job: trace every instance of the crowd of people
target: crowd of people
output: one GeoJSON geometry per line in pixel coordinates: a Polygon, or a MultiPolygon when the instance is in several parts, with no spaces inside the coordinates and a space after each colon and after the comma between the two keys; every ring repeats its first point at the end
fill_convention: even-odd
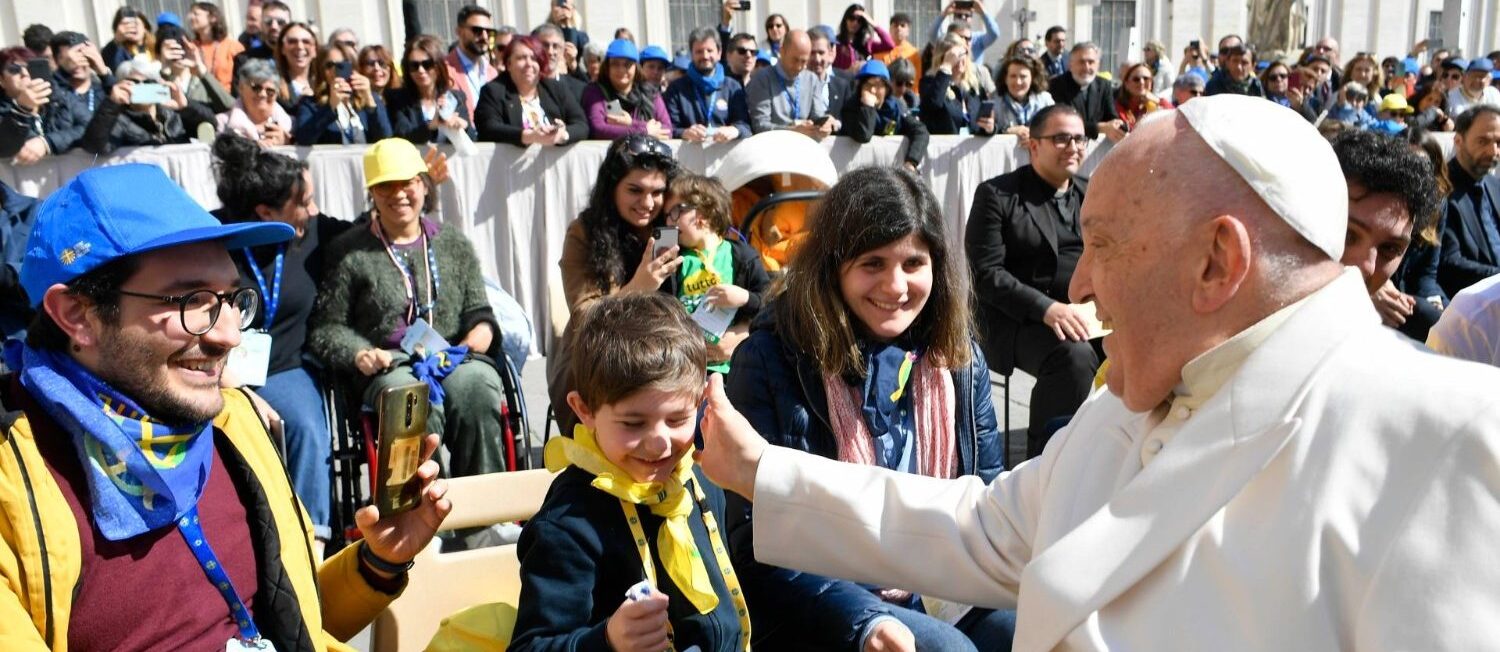
{"type": "MultiPolygon", "coordinates": [[[[1494,433],[1472,384],[1496,378],[1475,366],[1436,361],[1412,341],[1454,357],[1500,365],[1500,103],[1495,54],[1466,60],[1451,50],[1343,59],[1331,37],[1290,57],[1226,35],[1212,53],[1193,40],[1175,66],[1162,43],[1105,72],[1099,48],[1056,26],[986,62],[1000,30],[982,2],[950,2],[916,47],[908,15],[877,21],[857,2],[832,26],[800,27],[773,13],[762,37],[730,29],[741,2],[724,2],[721,23],[692,30],[676,54],[619,30],[604,44],[580,30],[572,0],[553,2],[547,22],[528,32],[500,25],[477,4],[457,12],[454,43],[412,28],[397,53],[340,28],[323,37],[279,0],[249,3],[246,33],[232,40],[216,3],[195,2],[185,18],[120,9],[103,49],[80,33],[30,26],[23,45],[0,50],[0,154],[23,166],[69,151],[211,141],[222,208],[210,216],[153,166],[123,165],[86,171],[41,202],[0,185],[0,325],[7,343],[0,397],[10,447],[0,447],[0,502],[8,505],[0,600],[26,641],[48,646],[182,647],[211,638],[310,650],[354,634],[401,591],[403,576],[450,508],[438,478],[504,471],[500,327],[471,241],[431,216],[446,164],[417,145],[489,141],[527,147],[610,140],[584,209],[567,227],[559,263],[569,325],[549,357],[549,395],[562,433],[545,451],[556,484],[520,537],[521,596],[505,639],[514,649],[871,650],[1158,646],[1175,632],[1202,643],[1277,610],[1254,605],[1178,630],[1137,624],[1202,609],[1224,574],[1265,579],[1264,550],[1323,550],[1342,513],[1297,519],[1287,496],[1356,503],[1380,523],[1361,533],[1380,554],[1330,570],[1336,599],[1277,587],[1267,597],[1384,605],[1392,625],[1437,635],[1401,615],[1436,609],[1366,592],[1367,580],[1435,582],[1433,542],[1410,537],[1409,518],[1440,528],[1426,464],[1403,464],[1413,430],[1438,429],[1459,451],[1494,433]],[[667,140],[712,143],[761,138],[768,131],[796,138],[902,136],[908,145],[893,165],[844,171],[774,261],[740,225],[740,198],[716,178],[684,171],[667,140]],[[371,506],[354,517],[365,540],[317,565],[333,524],[324,381],[341,377],[366,406],[387,388],[425,382],[431,403],[418,510],[384,518],[371,506]],[[1029,162],[977,186],[963,234],[947,234],[943,202],[919,177],[930,135],[1015,136],[1029,162]],[[274,146],[361,144],[368,211],[345,220],[321,214],[307,165],[274,146]],[[1034,375],[1024,458],[1011,456],[991,396],[991,372],[1034,375]],[[169,631],[131,629],[163,607],[119,599],[121,577],[191,586],[192,606],[169,631]],[[1433,510],[1416,516],[1329,482],[1374,468],[1433,510]],[[1156,541],[1104,506],[1173,496],[1188,504],[1162,519],[1178,539],[1156,541]],[[1338,412],[1350,388],[1326,386],[1337,375],[1362,383],[1381,372],[1417,386],[1406,394],[1371,385],[1359,417],[1338,412]],[[1267,547],[1244,515],[1263,505],[1288,536],[1267,547]],[[1078,175],[1090,144],[1115,142],[1093,179],[1078,175]],[[1208,421],[1243,429],[1244,447],[1209,442],[1208,421]],[[1220,512],[1244,483],[1255,506],[1220,512]],[[1208,551],[1162,563],[1178,544],[1208,551]],[[285,432],[280,450],[265,437],[274,421],[285,432]],[[1377,439],[1349,452],[1349,431],[1377,439]],[[1434,132],[1453,131],[1451,159],[1434,132]],[[948,554],[915,564],[929,544],[948,554]],[[1357,340],[1383,359],[1339,346],[1357,340]]],[[[1338,647],[1344,603],[1244,635],[1271,646],[1297,634],[1338,647]]],[[[1444,484],[1483,527],[1494,531],[1493,501],[1444,484]]],[[[1442,465],[1460,485],[1492,449],[1442,465]]]]}

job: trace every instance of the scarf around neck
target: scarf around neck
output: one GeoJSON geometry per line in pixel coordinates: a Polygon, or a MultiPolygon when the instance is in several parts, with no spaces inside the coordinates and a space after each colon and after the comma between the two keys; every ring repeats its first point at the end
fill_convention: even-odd
{"type": "Polygon", "coordinates": [[[20,369],[20,384],[69,435],[89,483],[91,516],[99,532],[109,541],[120,541],[170,525],[196,505],[208,480],[213,450],[212,422],[174,426],[151,419],[139,406],[64,353],[17,345],[6,349],[7,366],[20,369]]]}
{"type": "Polygon", "coordinates": [[[719,605],[719,598],[710,580],[705,563],[695,544],[688,520],[693,510],[693,501],[684,483],[693,477],[693,458],[684,454],[671,474],[670,482],[637,483],[628,473],[606,459],[598,445],[594,430],[577,423],[572,438],[560,437],[551,440],[544,450],[545,467],[555,473],[571,465],[596,476],[590,485],[626,503],[648,506],[650,512],[664,519],[657,535],[657,550],[668,576],[702,615],[712,612],[719,605]]]}
{"type": "Polygon", "coordinates": [[[699,92],[705,96],[710,96],[716,93],[724,82],[725,74],[722,64],[716,64],[712,74],[705,76],[694,66],[688,66],[687,75],[699,92]]]}
{"type": "MultiPolygon", "coordinates": [[[[937,478],[953,478],[956,474],[955,393],[951,375],[944,369],[930,363],[926,355],[916,355],[914,361],[904,362],[894,371],[895,387],[885,387],[869,382],[871,393],[867,395],[864,386],[854,386],[838,375],[827,374],[823,377],[831,424],[837,444],[839,461],[868,465],[878,465],[874,442],[875,428],[866,420],[879,408],[871,403],[896,404],[908,393],[913,412],[915,468],[920,475],[937,478]]],[[[877,370],[872,367],[879,355],[867,355],[867,377],[875,377],[877,370]]]]}

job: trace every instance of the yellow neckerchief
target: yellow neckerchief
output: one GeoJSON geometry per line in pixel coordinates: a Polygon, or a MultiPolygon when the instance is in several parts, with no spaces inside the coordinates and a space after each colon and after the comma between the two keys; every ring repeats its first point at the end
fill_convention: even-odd
{"type": "MultiPolygon", "coordinates": [[[[547,468],[556,473],[570,464],[595,475],[592,486],[619,499],[625,507],[628,521],[634,517],[634,505],[646,505],[653,514],[664,519],[657,536],[657,548],[669,577],[702,615],[709,613],[718,606],[719,599],[710,581],[706,567],[694,541],[687,517],[692,513],[693,503],[684,483],[692,477],[693,458],[685,454],[672,473],[670,483],[638,483],[629,474],[606,459],[599,448],[592,429],[578,423],[572,438],[558,437],[547,444],[544,455],[547,468]]],[[[653,563],[644,558],[648,580],[654,576],[653,563]]],[[[638,519],[631,528],[639,532],[638,519]]],[[[649,554],[643,544],[640,550],[649,554]]]]}

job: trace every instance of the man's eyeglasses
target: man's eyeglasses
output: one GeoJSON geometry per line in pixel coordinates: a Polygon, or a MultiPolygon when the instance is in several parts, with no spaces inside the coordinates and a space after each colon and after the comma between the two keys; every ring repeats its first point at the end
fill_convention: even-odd
{"type": "Polygon", "coordinates": [[[730,52],[745,56],[754,56],[757,52],[756,48],[742,47],[730,48],[730,52]]]}
{"type": "Polygon", "coordinates": [[[290,23],[290,20],[286,18],[272,17],[265,17],[261,19],[264,26],[284,26],[290,23]]]}
{"type": "Polygon", "coordinates": [[[1451,71],[1444,74],[1443,79],[1461,80],[1463,76],[1463,73],[1459,71],[1451,71]]]}
{"type": "Polygon", "coordinates": [[[200,290],[181,295],[158,295],[116,290],[121,295],[154,300],[178,306],[180,322],[184,330],[191,335],[202,335],[208,333],[216,324],[222,311],[222,307],[227,303],[237,311],[239,321],[238,330],[247,330],[258,313],[260,298],[258,291],[253,288],[245,287],[233,291],[220,293],[209,290],[200,290]]]}
{"type": "Polygon", "coordinates": [[[477,26],[469,26],[468,29],[476,36],[483,37],[490,34],[498,34],[498,30],[493,28],[485,27],[475,25],[477,26]]]}
{"type": "Polygon", "coordinates": [[[1033,137],[1036,141],[1048,141],[1055,147],[1059,149],[1063,149],[1071,145],[1085,148],[1090,139],[1085,135],[1081,134],[1072,134],[1060,133],[1050,135],[1033,137]]]}

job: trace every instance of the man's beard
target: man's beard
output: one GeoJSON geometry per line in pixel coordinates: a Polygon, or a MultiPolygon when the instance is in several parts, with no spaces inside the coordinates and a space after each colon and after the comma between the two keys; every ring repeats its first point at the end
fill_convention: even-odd
{"type": "MultiPolygon", "coordinates": [[[[117,327],[107,326],[100,337],[99,363],[98,376],[116,390],[132,400],[154,420],[176,426],[203,423],[213,419],[223,408],[222,398],[210,407],[194,405],[191,401],[173,394],[163,379],[151,377],[150,370],[165,368],[162,360],[153,359],[153,355],[145,342],[134,342],[117,327]]],[[[198,345],[205,357],[223,357],[227,352],[215,354],[200,341],[198,345]]]]}
{"type": "Polygon", "coordinates": [[[476,38],[463,48],[466,54],[471,59],[477,58],[485,54],[488,50],[488,45],[484,42],[476,38]]]}
{"type": "Polygon", "coordinates": [[[1097,73],[1090,75],[1085,78],[1081,78],[1070,73],[1075,82],[1081,87],[1087,86],[1093,82],[1097,77],[1097,73]]]}

